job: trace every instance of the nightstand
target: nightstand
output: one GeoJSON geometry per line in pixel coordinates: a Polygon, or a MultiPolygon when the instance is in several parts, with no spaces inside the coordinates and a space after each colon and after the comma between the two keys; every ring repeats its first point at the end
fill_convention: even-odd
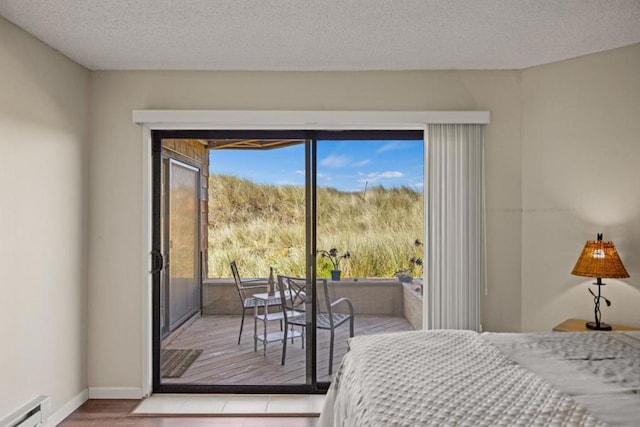
{"type": "MultiPolygon", "coordinates": [[[[553,328],[553,331],[562,332],[594,332],[594,330],[586,328],[586,322],[588,321],[577,319],[568,319],[553,328]]],[[[640,328],[633,327],[621,325],[611,325],[613,331],[636,331],[640,330],[640,328]]]]}

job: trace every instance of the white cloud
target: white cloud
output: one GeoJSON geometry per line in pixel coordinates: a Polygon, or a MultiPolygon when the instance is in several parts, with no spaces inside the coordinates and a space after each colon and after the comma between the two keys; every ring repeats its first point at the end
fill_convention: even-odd
{"type": "Polygon", "coordinates": [[[398,149],[399,147],[399,143],[397,142],[389,142],[387,143],[381,147],[375,152],[380,153],[381,153],[398,149]]]}
{"type": "Polygon", "coordinates": [[[370,163],[370,159],[366,159],[356,162],[355,162],[350,166],[356,167],[360,167],[366,165],[370,163]]]}
{"type": "Polygon", "coordinates": [[[305,173],[305,170],[296,170],[295,173],[299,175],[303,175],[304,177],[305,173]]]}
{"type": "Polygon", "coordinates": [[[345,156],[338,156],[330,155],[322,160],[320,163],[322,166],[330,168],[340,168],[346,166],[349,162],[349,158],[345,156]]]}
{"type": "Polygon", "coordinates": [[[400,178],[404,176],[404,174],[400,172],[396,171],[386,171],[384,172],[376,172],[370,173],[364,178],[357,180],[362,183],[367,182],[367,181],[371,183],[376,182],[382,179],[389,179],[400,178]]]}
{"type": "Polygon", "coordinates": [[[400,172],[396,171],[386,171],[380,174],[381,179],[382,178],[399,178],[404,176],[404,174],[400,172]]]}

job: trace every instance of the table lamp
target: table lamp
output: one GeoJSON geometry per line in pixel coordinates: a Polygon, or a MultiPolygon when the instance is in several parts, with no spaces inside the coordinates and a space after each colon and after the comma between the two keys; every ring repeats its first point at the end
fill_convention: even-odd
{"type": "Polygon", "coordinates": [[[611,306],[611,301],[605,297],[601,295],[601,286],[606,285],[602,282],[602,278],[628,278],[629,276],[617,253],[613,242],[602,240],[602,233],[599,233],[596,241],[587,241],[585,246],[571,274],[578,276],[591,277],[597,278],[597,282],[592,283],[598,287],[597,296],[589,287],[589,291],[594,298],[595,309],[594,307],[595,322],[587,322],[585,327],[595,330],[612,330],[611,326],[601,322],[600,299],[604,300],[607,306],[611,306]]]}

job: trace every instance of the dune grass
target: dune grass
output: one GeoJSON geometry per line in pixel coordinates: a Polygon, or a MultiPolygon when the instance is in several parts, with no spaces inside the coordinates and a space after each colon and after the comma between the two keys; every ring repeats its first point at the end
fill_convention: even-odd
{"type": "MultiPolygon", "coordinates": [[[[259,184],[233,176],[212,174],[209,178],[209,249],[208,276],[214,278],[231,276],[229,262],[235,259],[244,277],[266,277],[270,266],[274,266],[277,273],[299,276],[305,275],[305,196],[303,187],[259,184]]],[[[350,251],[351,258],[341,263],[342,277],[392,277],[399,268],[409,267],[409,258],[416,256],[415,239],[423,237],[423,194],[406,187],[391,189],[372,187],[365,192],[342,192],[332,188],[319,188],[317,194],[317,249],[337,248],[339,253],[350,251]]],[[[318,277],[330,277],[331,264],[328,260],[318,257],[318,277]]]]}

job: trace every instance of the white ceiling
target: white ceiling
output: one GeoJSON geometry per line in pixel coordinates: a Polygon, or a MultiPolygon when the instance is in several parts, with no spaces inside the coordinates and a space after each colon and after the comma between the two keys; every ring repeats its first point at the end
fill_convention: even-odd
{"type": "Polygon", "coordinates": [[[0,0],[0,14],[77,62],[93,70],[131,70],[146,69],[169,70],[343,70],[486,69],[519,69],[605,50],[640,42],[640,0],[0,0]]]}

